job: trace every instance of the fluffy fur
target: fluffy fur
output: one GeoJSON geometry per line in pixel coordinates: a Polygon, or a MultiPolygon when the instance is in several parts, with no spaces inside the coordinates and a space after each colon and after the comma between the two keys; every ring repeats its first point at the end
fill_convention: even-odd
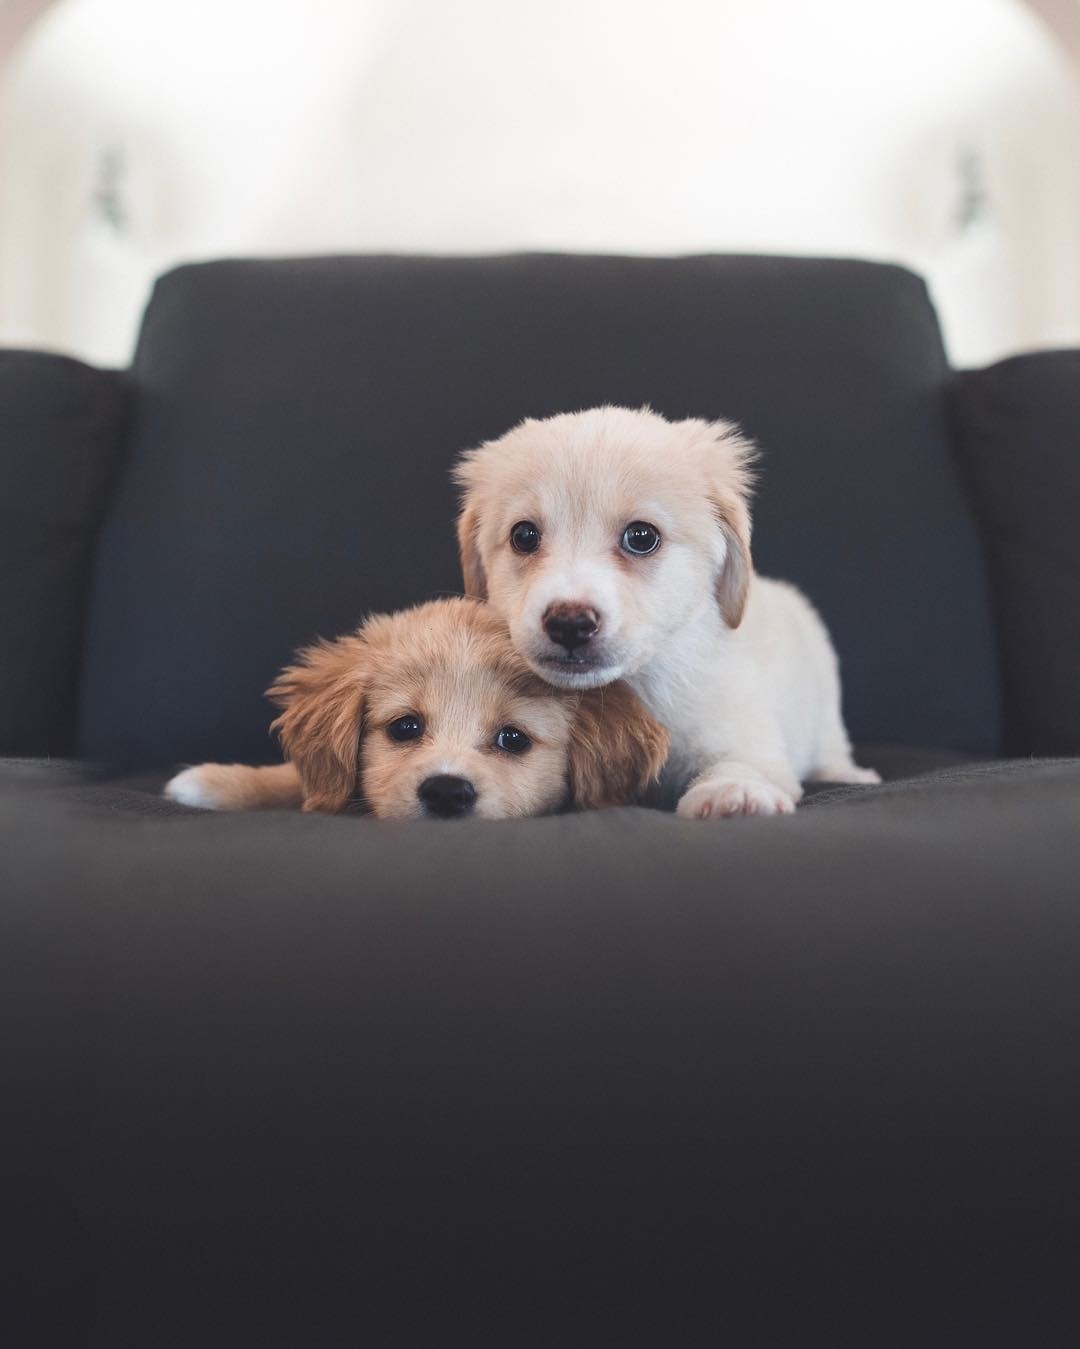
{"type": "Polygon", "coordinates": [[[625,685],[585,692],[560,692],[536,676],[514,649],[504,625],[485,605],[464,599],[436,601],[394,615],[374,617],[353,634],[305,649],[267,691],[281,710],[275,724],[288,763],[264,768],[209,763],[183,771],[168,783],[165,794],[187,804],[218,809],[301,808],[335,813],[355,804],[382,818],[416,818],[425,813],[418,787],[432,776],[449,775],[467,780],[477,792],[473,814],[487,818],[536,815],[568,802],[581,808],[630,803],[656,778],[668,751],[668,736],[625,685]],[[390,739],[387,727],[408,713],[423,720],[424,735],[403,744],[390,739]],[[532,742],[527,752],[514,756],[496,747],[495,736],[505,726],[518,727],[532,742]]]}
{"type": "Polygon", "coordinates": [[[503,436],[464,454],[454,474],[464,493],[457,531],[467,593],[486,600],[507,621],[515,648],[539,676],[561,688],[590,689],[624,678],[672,736],[670,771],[687,785],[677,810],[690,817],[788,813],[794,809],[806,779],[875,782],[878,775],[856,766],[841,715],[837,659],[820,616],[794,587],[755,575],[750,552],[753,447],[731,423],[688,420],[672,423],[648,409],[601,408],[522,423],[503,436]],[[543,616],[568,606],[589,611],[599,620],[596,634],[582,649],[568,653],[549,638],[543,616]],[[649,556],[632,556],[619,545],[626,526],[641,520],[659,528],[661,545],[649,556]],[[519,521],[533,522],[541,532],[540,548],[525,556],[510,546],[511,529],[519,521]]]}

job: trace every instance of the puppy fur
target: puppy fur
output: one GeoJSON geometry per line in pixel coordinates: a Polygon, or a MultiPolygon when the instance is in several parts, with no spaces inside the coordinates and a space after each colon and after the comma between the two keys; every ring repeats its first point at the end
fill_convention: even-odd
{"type": "Polygon", "coordinates": [[[288,762],[266,768],[207,763],[181,772],[165,788],[166,795],[183,803],[214,809],[298,808],[335,813],[355,805],[380,818],[420,818],[426,811],[418,788],[440,774],[466,779],[477,793],[472,814],[485,818],[532,816],[569,804],[590,808],[632,802],[655,780],[668,753],[669,737],[624,684],[596,690],[560,691],[535,675],[514,649],[505,626],[487,606],[467,599],[448,599],[367,621],[356,633],[304,649],[267,692],[281,711],[274,724],[288,762]],[[499,730],[510,725],[525,733],[532,745],[522,754],[510,754],[494,743],[499,730]],[[408,714],[423,721],[423,735],[401,744],[390,737],[387,727],[408,714]]]}
{"type": "Polygon", "coordinates": [[[672,423],[648,409],[602,408],[525,421],[501,437],[464,454],[454,473],[464,495],[457,531],[467,594],[486,600],[507,621],[515,648],[538,675],[560,688],[589,689],[625,679],[673,738],[668,772],[686,786],[678,811],[688,817],[791,813],[807,779],[874,782],[878,775],[855,764],[842,718],[837,659],[824,625],[807,599],[791,585],[755,575],[750,551],[753,447],[733,424],[692,419],[672,423]],[[583,647],[567,652],[549,637],[544,616],[571,610],[595,615],[598,629],[583,647]],[[632,556],[620,542],[632,522],[646,522],[659,529],[660,545],[647,556],[632,556]],[[540,546],[526,555],[514,549],[510,532],[522,520],[538,527],[540,546]]]}

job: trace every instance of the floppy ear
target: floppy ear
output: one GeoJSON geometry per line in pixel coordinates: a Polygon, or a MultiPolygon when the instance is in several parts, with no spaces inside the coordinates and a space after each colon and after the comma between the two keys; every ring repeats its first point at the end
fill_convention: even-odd
{"type": "Polygon", "coordinates": [[[753,486],[753,466],[758,454],[755,445],[731,422],[688,419],[675,424],[686,438],[689,448],[698,455],[706,493],[724,541],[725,554],[715,586],[715,595],[723,617],[729,627],[737,628],[742,619],[752,578],[750,498],[753,486]]]}
{"type": "Polygon", "coordinates": [[[728,626],[733,629],[738,627],[742,619],[748,595],[752,571],[750,544],[751,524],[749,510],[745,499],[735,491],[711,494],[712,505],[725,543],[725,557],[716,581],[715,594],[723,617],[728,626]]]}
{"type": "Polygon", "coordinates": [[[667,731],[648,714],[639,699],[625,684],[618,683],[584,692],[579,701],[569,749],[570,798],[574,806],[584,809],[632,803],[657,779],[668,754],[670,739],[667,731]]]}
{"type": "Polygon", "coordinates": [[[480,552],[478,537],[480,511],[475,504],[467,501],[457,520],[457,529],[460,561],[466,596],[480,600],[487,600],[487,582],[480,552]]]}
{"type": "Polygon", "coordinates": [[[360,748],[365,687],[369,676],[370,653],[362,636],[355,635],[330,643],[325,641],[299,652],[297,663],[283,670],[266,694],[282,711],[271,727],[279,736],[285,758],[295,765],[301,781],[304,811],[339,812],[359,796],[360,748]]]}

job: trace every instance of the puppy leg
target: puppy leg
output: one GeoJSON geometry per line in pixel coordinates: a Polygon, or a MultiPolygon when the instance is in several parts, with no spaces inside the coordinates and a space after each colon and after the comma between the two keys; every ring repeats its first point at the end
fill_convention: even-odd
{"type": "Polygon", "coordinates": [[[206,763],[181,771],[166,784],[163,794],[179,803],[205,809],[222,810],[299,809],[303,801],[300,779],[293,763],[262,767],[206,763]]]}
{"type": "Polygon", "coordinates": [[[786,765],[778,762],[758,765],[738,759],[723,759],[713,765],[694,780],[677,805],[677,813],[684,818],[730,817],[740,815],[776,815],[793,813],[803,790],[786,765]]]}
{"type": "Polygon", "coordinates": [[[807,777],[807,781],[819,781],[867,785],[881,783],[880,775],[874,770],[860,767],[855,763],[849,738],[844,725],[839,704],[839,688],[838,686],[826,712],[814,765],[807,777]]]}
{"type": "Polygon", "coordinates": [[[830,760],[814,768],[808,777],[807,781],[849,784],[874,785],[883,781],[876,770],[859,767],[850,756],[848,758],[830,760]]]}

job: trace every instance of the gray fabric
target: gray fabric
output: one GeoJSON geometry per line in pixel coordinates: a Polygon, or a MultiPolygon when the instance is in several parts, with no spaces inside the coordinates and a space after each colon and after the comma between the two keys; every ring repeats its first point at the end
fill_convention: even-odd
{"type": "MultiPolygon", "coordinates": [[[[381,824],[360,816],[208,815],[160,799],[161,772],[103,777],[84,763],[0,763],[0,985],[5,1019],[6,1207],[15,1234],[0,1339],[22,1349],[277,1349],[636,1346],[1074,1344],[1080,1331],[1075,1239],[1057,1230],[1079,1185],[1080,760],[972,762],[999,749],[996,654],[979,548],[946,433],[946,364],[924,286],[901,269],[822,260],[521,258],[330,259],[202,265],[164,277],[149,308],[135,367],[136,423],[94,572],[79,743],[86,755],[143,769],[183,760],[275,757],[261,690],[295,644],[458,583],[446,469],[455,452],[529,414],[611,400],[741,419],[767,449],[756,539],[761,567],[804,584],[833,628],[844,664],[850,722],[883,786],[816,785],[794,818],[701,823],[642,808],[510,822],[381,824]]],[[[111,447],[126,384],[45,361],[9,407],[49,435],[15,510],[48,523],[46,583],[61,575],[69,643],[107,485],[82,445],[100,394],[111,447]],[[49,402],[58,371],[78,396],[68,425],[49,402]]],[[[1069,599],[1011,550],[1006,462],[1050,367],[1027,366],[1015,407],[994,374],[953,384],[974,401],[959,444],[984,524],[1003,622],[1034,578],[1048,614],[1069,599]]],[[[68,746],[76,660],[68,654],[61,697],[16,660],[30,710],[45,708],[68,746]]],[[[1043,519],[1045,481],[1021,497],[1043,519]]]]}
{"type": "Polygon", "coordinates": [[[121,457],[130,396],[126,377],[119,372],[98,370],[70,358],[43,352],[0,350],[0,754],[71,754],[74,750],[86,594],[93,548],[121,457]]]}
{"type": "Polygon", "coordinates": [[[34,1276],[14,1286],[35,1305],[25,1324],[8,1301],[11,1344],[176,1347],[567,1345],[855,1344],[876,1346],[1073,1343],[1080,1328],[1073,1233],[1057,1227],[1080,1180],[1076,1046],[1080,1039],[1080,760],[970,767],[817,799],[792,818],[705,824],[630,808],[522,822],[395,825],[297,814],[226,816],[183,810],[66,767],[17,765],[0,773],[0,823],[8,899],[0,911],[3,988],[18,1010],[17,1069],[7,1093],[27,1154],[12,1158],[33,1196],[19,1248],[34,1276]]]}
{"type": "Polygon", "coordinates": [[[951,384],[950,396],[958,454],[976,504],[994,583],[1004,678],[1005,747],[1011,755],[1080,753],[1080,530],[1076,527],[1080,494],[1080,350],[1031,353],[1004,361],[986,369],[960,372],[951,384]]]}
{"type": "Polygon", "coordinates": [[[973,521],[954,468],[945,416],[946,362],[923,282],[900,268],[831,260],[721,257],[666,259],[525,256],[471,259],[371,257],[224,263],[184,268],[160,280],[146,316],[134,370],[139,392],[130,463],[102,543],[87,651],[80,752],[90,758],[147,767],[212,758],[250,761],[274,757],[262,692],[297,644],[351,629],[366,611],[396,608],[461,586],[452,528],[456,502],[447,471],[457,452],[529,416],[602,403],[650,404],[669,416],[735,417],[765,449],[754,539],[760,569],[802,583],[830,625],[842,658],[848,721],[856,738],[999,753],[997,667],[988,590],[973,521]]]}

